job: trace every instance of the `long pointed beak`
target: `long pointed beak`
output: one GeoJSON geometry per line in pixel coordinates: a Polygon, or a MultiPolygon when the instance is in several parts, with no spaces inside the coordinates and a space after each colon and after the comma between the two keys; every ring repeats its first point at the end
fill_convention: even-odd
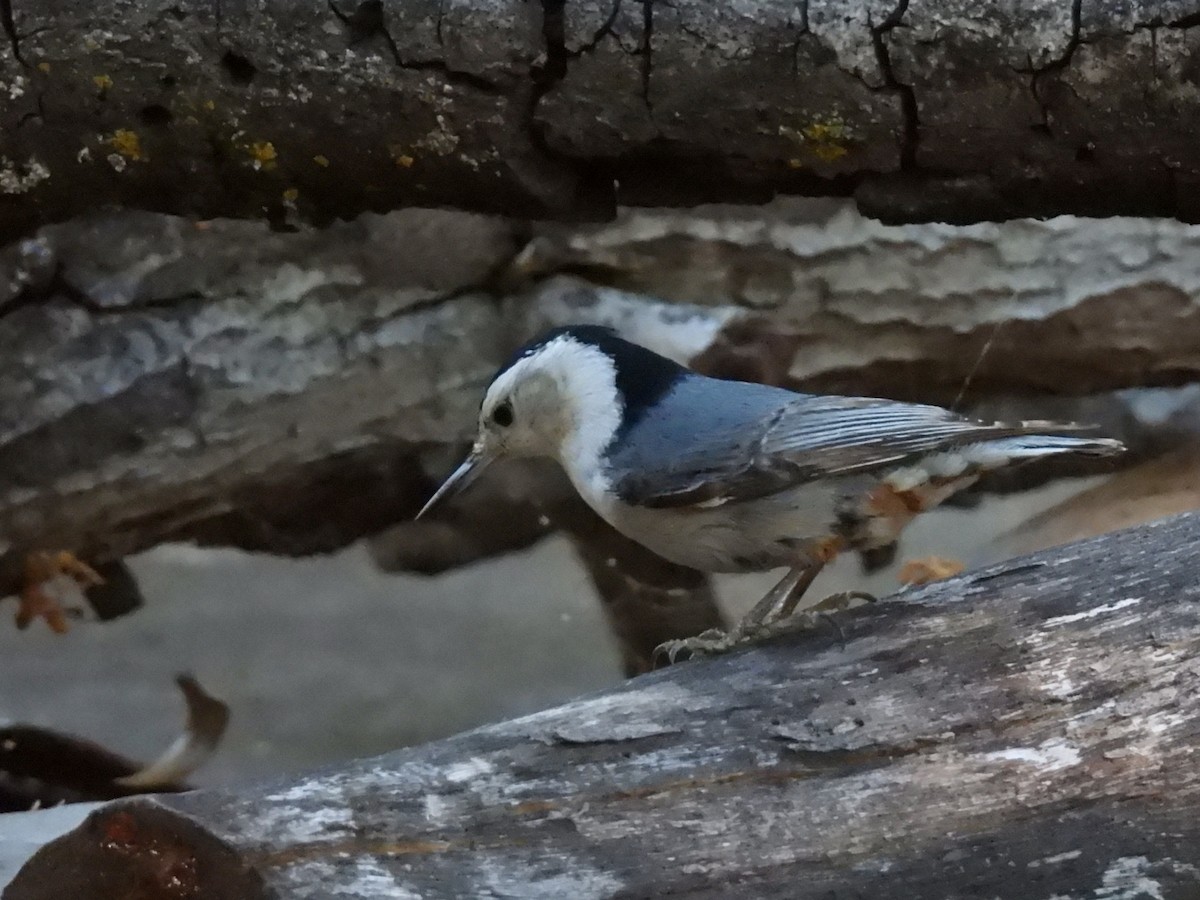
{"type": "Polygon", "coordinates": [[[495,458],[477,446],[471,452],[464,462],[449,476],[417,514],[415,519],[419,519],[439,504],[463,491],[478,478],[495,458]]]}

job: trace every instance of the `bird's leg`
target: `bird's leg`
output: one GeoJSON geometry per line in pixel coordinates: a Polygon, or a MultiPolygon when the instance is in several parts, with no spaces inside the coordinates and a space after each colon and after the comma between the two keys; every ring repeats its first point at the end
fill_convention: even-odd
{"type": "Polygon", "coordinates": [[[730,630],[711,629],[691,638],[666,642],[655,649],[655,659],[664,654],[673,663],[680,652],[686,650],[692,656],[720,653],[735,647],[808,626],[827,609],[842,609],[853,599],[875,600],[873,596],[858,591],[836,594],[796,611],[798,605],[817,576],[842,548],[841,538],[830,538],[814,544],[803,560],[795,566],[730,630]]]}
{"type": "Polygon", "coordinates": [[[739,633],[743,635],[753,633],[792,616],[796,607],[825,565],[824,561],[793,567],[734,627],[730,633],[731,637],[739,633]]]}

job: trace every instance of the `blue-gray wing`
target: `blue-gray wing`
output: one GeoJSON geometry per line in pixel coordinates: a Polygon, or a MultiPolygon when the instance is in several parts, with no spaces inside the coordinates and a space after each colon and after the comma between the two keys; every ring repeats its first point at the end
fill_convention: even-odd
{"type": "MultiPolygon", "coordinates": [[[[821,478],[896,465],[930,452],[997,438],[1034,433],[1046,433],[1048,423],[994,424],[968,419],[939,407],[878,399],[806,395],[773,388],[696,377],[686,379],[670,393],[668,401],[628,431],[620,451],[612,456],[613,487],[625,502],[654,508],[742,500],[764,496],[821,478]]],[[[1072,426],[1056,426],[1054,430],[1070,431],[1072,426]]]]}

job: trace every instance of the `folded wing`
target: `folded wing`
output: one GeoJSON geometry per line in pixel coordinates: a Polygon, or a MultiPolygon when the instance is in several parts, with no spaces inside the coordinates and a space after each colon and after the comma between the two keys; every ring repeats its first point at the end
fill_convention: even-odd
{"type": "MultiPolygon", "coordinates": [[[[896,466],[929,453],[1016,436],[1064,434],[1078,428],[1049,422],[989,423],[968,419],[939,407],[877,399],[805,395],[763,387],[750,399],[744,394],[747,385],[714,390],[713,384],[732,385],[728,382],[711,382],[701,390],[687,387],[704,400],[697,409],[684,402],[672,406],[686,415],[686,421],[647,422],[629,436],[629,464],[616,466],[615,488],[625,502],[652,507],[711,505],[760,497],[821,478],[896,466]],[[673,445],[648,452],[637,444],[659,444],[647,437],[653,432],[674,434],[673,445]]],[[[1047,452],[1063,452],[1063,440],[1080,452],[1113,452],[1120,444],[1081,437],[1048,441],[1047,452]]],[[[1026,446],[1025,458],[1037,455],[1036,446],[1026,446]]]]}

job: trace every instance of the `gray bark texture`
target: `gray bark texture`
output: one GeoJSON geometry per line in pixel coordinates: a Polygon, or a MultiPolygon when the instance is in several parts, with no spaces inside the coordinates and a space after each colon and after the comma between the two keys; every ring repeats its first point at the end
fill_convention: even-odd
{"type": "MultiPolygon", "coordinates": [[[[423,209],[369,216],[319,232],[277,233],[258,223],[223,220],[201,223],[146,213],[104,215],[48,227],[3,251],[0,292],[0,595],[18,589],[22,560],[29,551],[68,549],[98,565],[169,540],[191,540],[285,554],[327,552],[410,517],[469,441],[481,392],[494,369],[516,346],[551,324],[598,321],[710,373],[804,387],[952,402],[969,375],[971,401],[1005,392],[1066,394],[1195,378],[1200,364],[1200,229],[1163,221],[1023,221],[1000,225],[883,227],[846,209],[778,204],[765,210],[711,208],[673,226],[663,214],[631,213],[604,229],[530,231],[507,220],[423,209]]],[[[531,523],[511,532],[517,543],[546,532],[542,510],[530,508],[531,523]]],[[[395,567],[435,570],[450,564],[410,555],[395,567]]],[[[575,531],[587,532],[586,513],[566,511],[575,531]]],[[[700,621],[714,614],[701,597],[700,621]]]]}
{"type": "Polygon", "coordinates": [[[728,656],[677,665],[551,710],[301,779],[228,791],[208,791],[107,805],[75,831],[41,849],[4,893],[5,900],[106,896],[169,897],[623,897],[954,898],[981,896],[1007,900],[1189,898],[1200,892],[1200,782],[1194,760],[1200,745],[1200,584],[1200,516],[1188,514],[939,582],[845,614],[843,639],[825,627],[728,656]]]}
{"type": "Polygon", "coordinates": [[[965,221],[1058,213],[1163,215],[1196,221],[1200,156],[1191,127],[1197,116],[1194,5],[1173,0],[1013,0],[982,5],[964,0],[768,0],[748,4],[639,0],[270,0],[0,0],[5,49],[0,65],[0,237],[9,238],[109,203],[180,214],[317,222],[416,205],[552,218],[609,218],[618,205],[691,205],[712,200],[762,201],[778,193],[854,196],[864,212],[891,221],[965,221]]]}

